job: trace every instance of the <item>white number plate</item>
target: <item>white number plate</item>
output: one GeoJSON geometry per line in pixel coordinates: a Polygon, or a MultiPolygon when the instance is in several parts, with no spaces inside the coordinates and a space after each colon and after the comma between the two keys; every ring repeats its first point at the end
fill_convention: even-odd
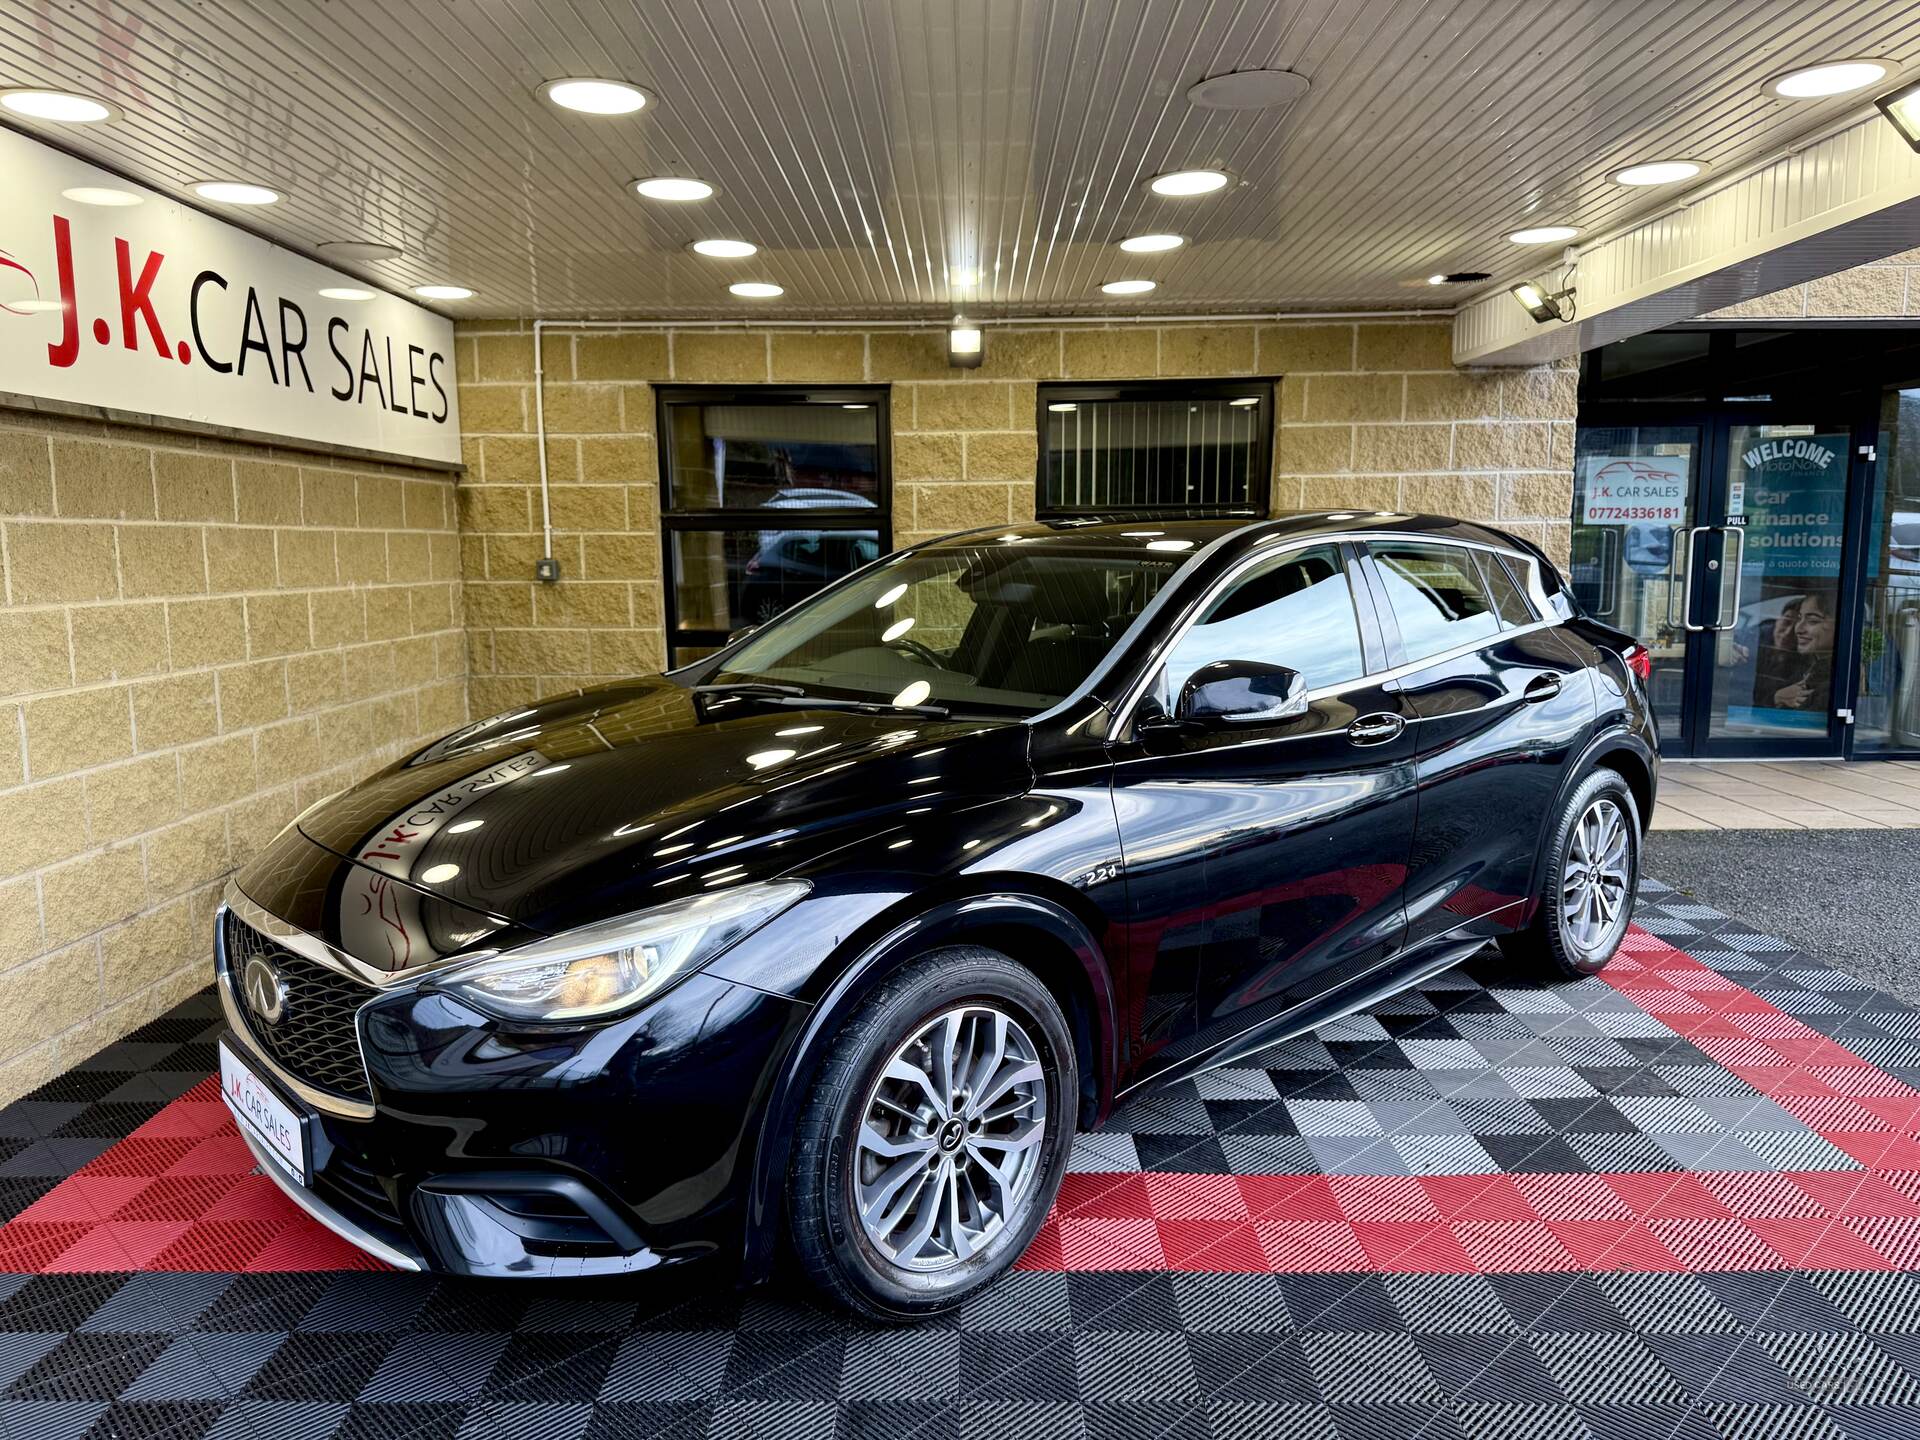
{"type": "Polygon", "coordinates": [[[302,1186],[310,1183],[310,1168],[307,1156],[307,1136],[300,1116],[223,1043],[219,1048],[222,1097],[244,1133],[260,1143],[302,1186]]]}

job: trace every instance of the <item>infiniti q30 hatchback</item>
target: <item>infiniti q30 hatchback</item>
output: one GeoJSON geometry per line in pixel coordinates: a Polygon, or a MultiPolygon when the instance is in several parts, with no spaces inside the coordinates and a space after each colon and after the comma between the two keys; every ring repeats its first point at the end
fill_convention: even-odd
{"type": "Polygon", "coordinates": [[[1227,1063],[1410,986],[1493,942],[1523,974],[1576,979],[1606,965],[1626,931],[1658,768],[1641,649],[1580,613],[1544,555],[1501,532],[1434,516],[1334,514],[1253,523],[1167,519],[1052,524],[959,535],[881,558],[693,666],[544,701],[467,726],[305,812],[235,879],[216,921],[223,1091],[263,1169],[327,1226],[399,1266],[487,1276],[609,1275],[718,1259],[757,1279],[784,1253],[843,1304],[877,1318],[908,1318],[950,1307],[1010,1267],[1043,1223],[1075,1138],[1135,1091],[1227,1063]]]}

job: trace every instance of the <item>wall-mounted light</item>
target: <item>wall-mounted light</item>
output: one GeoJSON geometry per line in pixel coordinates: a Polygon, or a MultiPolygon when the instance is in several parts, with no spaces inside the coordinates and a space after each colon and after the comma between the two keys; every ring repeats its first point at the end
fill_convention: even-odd
{"type": "Polygon", "coordinates": [[[1575,293],[1572,287],[1549,294],[1532,282],[1524,282],[1510,287],[1510,292],[1537,323],[1546,323],[1553,320],[1570,320],[1575,312],[1571,301],[1575,293]]]}
{"type": "Polygon", "coordinates": [[[957,317],[947,334],[947,348],[949,365],[960,368],[974,368],[980,365],[984,357],[984,347],[982,331],[977,327],[969,325],[957,317]]]}
{"type": "Polygon", "coordinates": [[[1875,104],[1895,127],[1911,148],[1920,151],[1920,80],[1915,80],[1897,90],[1878,97],[1875,104]]]}

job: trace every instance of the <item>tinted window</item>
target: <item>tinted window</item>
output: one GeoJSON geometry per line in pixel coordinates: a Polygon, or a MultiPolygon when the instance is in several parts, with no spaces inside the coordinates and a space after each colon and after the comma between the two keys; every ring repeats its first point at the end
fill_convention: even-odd
{"type": "Polygon", "coordinates": [[[1497,615],[1503,625],[1509,628],[1532,624],[1537,618],[1531,606],[1509,573],[1501,556],[1486,551],[1474,551],[1474,556],[1497,615]]]}
{"type": "Polygon", "coordinates": [[[1410,662],[1496,635],[1501,627],[1471,550],[1442,544],[1407,542],[1374,542],[1370,548],[1384,582],[1392,612],[1399,629],[1406,660],[1410,662]]]}
{"type": "Polygon", "coordinates": [[[1162,707],[1170,709],[1186,679],[1199,667],[1220,660],[1249,660],[1289,667],[1303,675],[1310,690],[1342,684],[1366,673],[1349,583],[1335,546],[1320,546],[1291,552],[1252,571],[1211,604],[1178,643],[1166,663],[1157,692],[1162,707]]]}

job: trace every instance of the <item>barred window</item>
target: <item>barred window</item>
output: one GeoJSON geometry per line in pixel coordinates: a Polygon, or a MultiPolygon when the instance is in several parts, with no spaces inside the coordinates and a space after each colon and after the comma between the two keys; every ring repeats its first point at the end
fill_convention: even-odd
{"type": "Polygon", "coordinates": [[[1042,444],[1037,513],[1042,518],[1167,509],[1220,515],[1265,514],[1268,506],[1274,386],[1269,380],[1229,382],[1187,382],[1089,386],[1057,385],[1038,387],[1042,444]]]}

